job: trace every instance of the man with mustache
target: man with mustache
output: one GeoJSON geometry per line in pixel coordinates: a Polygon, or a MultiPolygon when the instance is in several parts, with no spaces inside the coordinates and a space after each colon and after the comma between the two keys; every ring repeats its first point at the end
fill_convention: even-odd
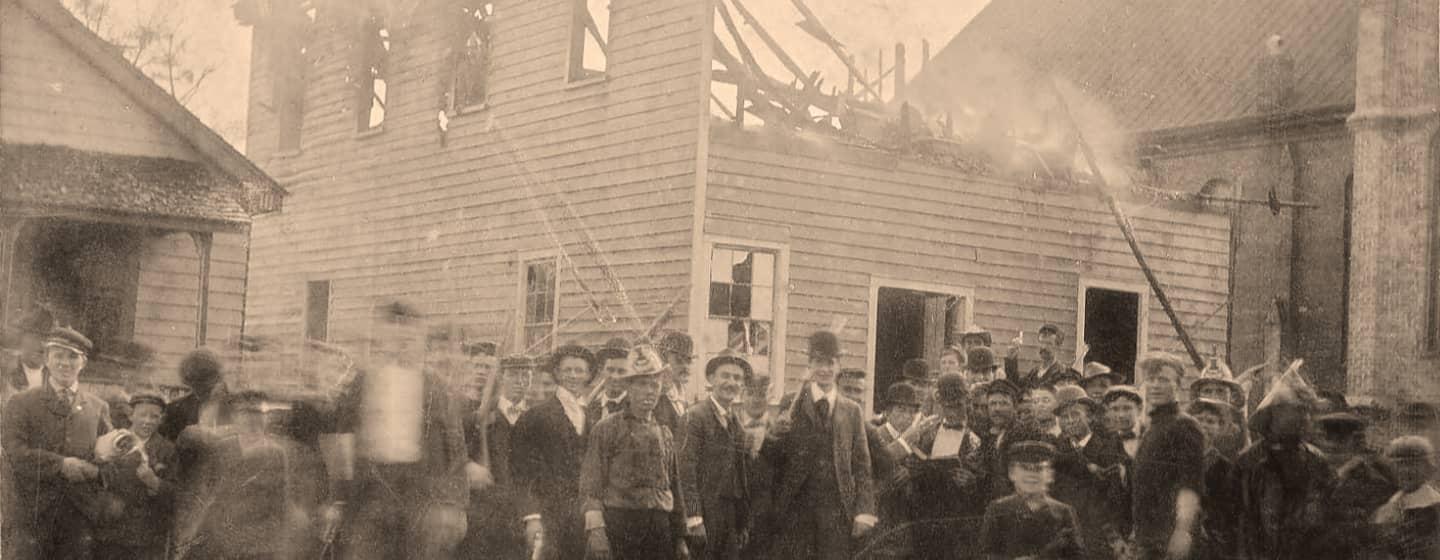
{"type": "Polygon", "coordinates": [[[748,362],[739,356],[723,354],[710,360],[705,367],[705,377],[711,388],[709,397],[691,406],[686,414],[680,446],[680,480],[686,513],[686,533],[697,557],[716,560],[738,560],[749,517],[746,487],[746,450],[745,433],[738,416],[732,409],[745,387],[752,383],[754,373],[748,362]]]}
{"type": "Polygon", "coordinates": [[[1018,338],[1013,341],[1005,361],[1005,370],[1008,378],[1023,390],[1034,386],[1054,384],[1054,378],[1067,370],[1067,366],[1059,362],[1057,353],[1064,340],[1064,335],[1055,324],[1044,324],[1038,331],[1038,348],[1040,364],[1022,376],[1020,372],[1018,354],[1022,339],[1018,338]]]}

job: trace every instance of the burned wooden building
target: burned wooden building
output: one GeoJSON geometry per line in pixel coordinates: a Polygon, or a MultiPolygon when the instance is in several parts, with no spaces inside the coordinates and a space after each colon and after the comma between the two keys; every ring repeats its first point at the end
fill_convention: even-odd
{"type": "Polygon", "coordinates": [[[246,331],[283,338],[355,342],[373,303],[404,297],[467,335],[501,341],[507,350],[540,352],[571,339],[592,345],[640,331],[660,315],[695,336],[701,361],[731,346],[749,352],[758,368],[792,389],[804,374],[804,338],[817,328],[838,328],[849,365],[875,371],[875,388],[891,382],[906,357],[930,356],[970,324],[989,328],[998,343],[1048,322],[1063,325],[1067,346],[1102,328],[1114,345],[1092,349],[1092,357],[1121,364],[1147,349],[1181,350],[1177,334],[1148,286],[1106,200],[1123,210],[1174,308],[1200,350],[1224,352],[1230,260],[1229,221],[1223,216],[1099,186],[1092,178],[1002,172],[963,142],[909,123],[908,111],[856,94],[825,90],[802,70],[776,78],[749,58],[765,44],[763,25],[734,0],[433,0],[414,2],[241,2],[237,13],[255,29],[248,145],[253,158],[291,192],[284,209],[254,220],[246,331]]]}
{"type": "Polygon", "coordinates": [[[89,31],[57,2],[46,0],[4,0],[0,2],[0,314],[8,328],[19,316],[44,308],[61,325],[71,326],[90,336],[96,344],[84,381],[135,386],[178,385],[175,368],[183,354],[199,346],[230,348],[242,332],[250,218],[278,208],[283,192],[271,179],[123,58],[116,48],[89,31]]]}

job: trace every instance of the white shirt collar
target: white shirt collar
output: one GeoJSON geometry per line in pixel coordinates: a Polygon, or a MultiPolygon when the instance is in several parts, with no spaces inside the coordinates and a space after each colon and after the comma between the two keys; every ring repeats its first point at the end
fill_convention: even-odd
{"type": "Polygon", "coordinates": [[[1390,500],[1375,511],[1373,519],[1377,524],[1391,524],[1399,521],[1406,510],[1426,508],[1440,503],[1440,494],[1431,484],[1427,483],[1412,493],[1397,492],[1390,500]]]}
{"type": "Polygon", "coordinates": [[[504,416],[508,423],[512,425],[516,423],[520,414],[519,411],[512,416],[511,411],[516,408],[517,403],[511,401],[507,398],[503,396],[499,398],[498,404],[501,414],[504,416]]]}
{"type": "Polygon", "coordinates": [[[710,400],[716,409],[718,418],[720,418],[722,426],[727,426],[729,421],[730,414],[728,409],[720,404],[716,398],[711,394],[709,401],[710,400]]]}
{"type": "Polygon", "coordinates": [[[585,416],[583,408],[579,403],[578,399],[566,389],[562,387],[557,387],[556,396],[560,403],[566,415],[571,422],[578,434],[583,433],[584,421],[585,416]]]}
{"type": "Polygon", "coordinates": [[[628,392],[623,391],[616,397],[610,397],[608,393],[602,393],[602,404],[605,404],[613,402],[620,402],[624,400],[628,396],[628,392]]]}
{"type": "Polygon", "coordinates": [[[57,378],[52,376],[50,379],[50,384],[51,388],[56,390],[67,389],[74,394],[78,394],[78,379],[68,386],[61,387],[57,378]]]}
{"type": "Polygon", "coordinates": [[[823,400],[827,401],[832,407],[835,403],[838,390],[838,385],[832,385],[830,390],[826,392],[821,392],[818,384],[812,384],[811,392],[812,398],[812,402],[817,403],[823,400]]]}

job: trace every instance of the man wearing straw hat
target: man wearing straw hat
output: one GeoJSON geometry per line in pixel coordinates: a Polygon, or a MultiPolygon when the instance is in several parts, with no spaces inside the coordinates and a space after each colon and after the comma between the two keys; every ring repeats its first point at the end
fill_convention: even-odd
{"type": "Polygon", "coordinates": [[[81,333],[69,328],[55,328],[45,339],[47,383],[27,389],[12,398],[5,408],[0,423],[0,444],[16,489],[23,498],[16,501],[13,515],[7,516],[4,522],[12,526],[6,533],[4,558],[21,560],[45,558],[91,558],[93,524],[98,514],[97,483],[100,469],[93,463],[96,439],[111,430],[109,407],[103,399],[80,388],[78,380],[93,344],[81,333]]]}
{"type": "MultiPolygon", "coordinates": [[[[659,356],[646,344],[632,349],[632,368],[622,376],[611,378],[610,382],[624,384],[628,395],[626,412],[606,418],[594,426],[582,465],[579,483],[587,542],[587,557],[596,560],[665,560],[689,556],[683,538],[686,523],[678,470],[676,443],[672,431],[656,422],[653,413],[661,393],[661,365],[659,356]]],[[[719,524],[719,515],[712,515],[710,521],[719,524]]]]}
{"type": "Polygon", "coordinates": [[[863,414],[859,405],[839,397],[836,380],[841,353],[837,336],[830,331],[817,331],[809,339],[808,377],[799,393],[786,396],[781,406],[782,411],[760,452],[776,473],[770,521],[761,525],[770,534],[764,535],[766,557],[791,560],[846,558],[850,556],[853,540],[862,537],[877,523],[875,495],[863,414]]]}
{"type": "Polygon", "coordinates": [[[1328,552],[1320,547],[1322,537],[1329,529],[1325,526],[1323,498],[1333,486],[1333,475],[1321,452],[1305,441],[1312,424],[1311,413],[1316,397],[1293,367],[1281,377],[1258,406],[1250,419],[1250,427],[1263,439],[1245,450],[1236,461],[1245,517],[1241,524],[1242,553],[1254,558],[1302,559],[1327,557],[1328,552]]]}

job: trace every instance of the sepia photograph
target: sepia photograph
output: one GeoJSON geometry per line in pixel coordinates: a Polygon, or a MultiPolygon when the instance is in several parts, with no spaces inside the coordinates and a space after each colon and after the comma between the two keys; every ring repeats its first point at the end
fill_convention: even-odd
{"type": "Polygon", "coordinates": [[[0,560],[1440,560],[1440,0],[0,0],[0,560]]]}

